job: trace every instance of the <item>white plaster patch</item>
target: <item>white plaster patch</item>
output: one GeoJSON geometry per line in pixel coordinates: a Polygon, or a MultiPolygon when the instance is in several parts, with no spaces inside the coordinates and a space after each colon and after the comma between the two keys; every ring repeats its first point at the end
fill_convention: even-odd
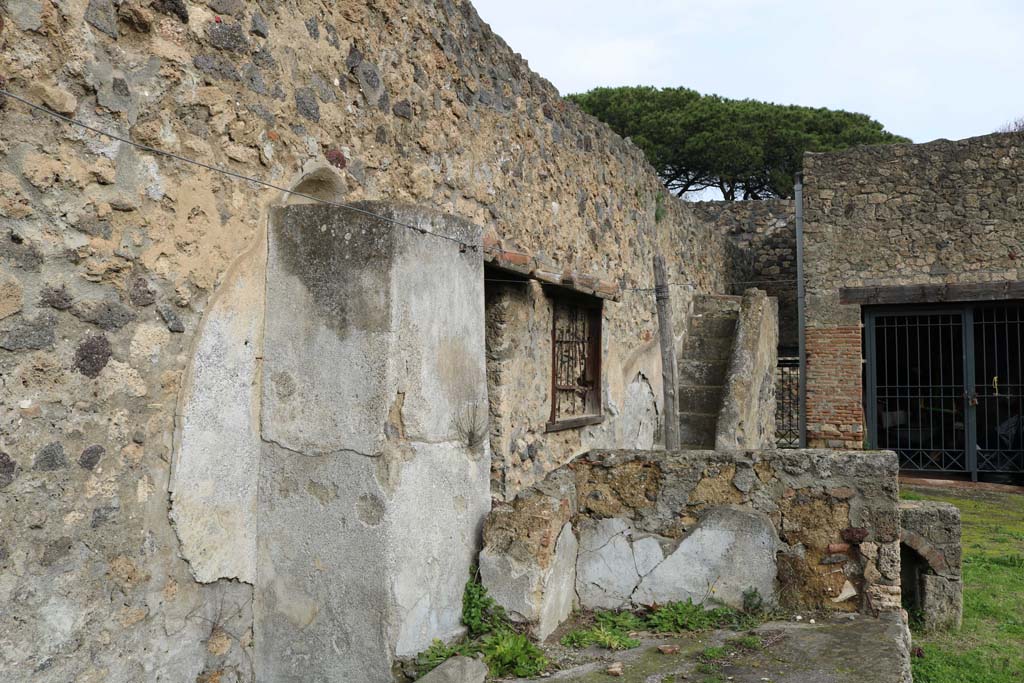
{"type": "Polygon", "coordinates": [[[180,404],[181,420],[170,485],[172,496],[171,516],[181,544],[181,551],[197,581],[212,582],[225,577],[253,583],[255,577],[257,472],[261,443],[259,435],[259,361],[264,304],[263,250],[256,249],[227,277],[218,298],[211,305],[197,337],[180,404]]]}
{"type": "Polygon", "coordinates": [[[722,506],[710,510],[689,535],[682,540],[677,549],[640,581],[632,598],[634,603],[647,606],[689,599],[696,603],[707,601],[739,608],[743,606],[743,593],[754,588],[769,606],[775,604],[777,598],[776,581],[776,553],[780,543],[770,519],[764,514],[741,508],[722,506]]]}

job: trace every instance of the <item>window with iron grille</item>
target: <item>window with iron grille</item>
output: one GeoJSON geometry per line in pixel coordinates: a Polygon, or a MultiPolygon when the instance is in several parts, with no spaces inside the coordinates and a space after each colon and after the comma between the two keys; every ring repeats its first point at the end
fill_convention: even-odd
{"type": "Polygon", "coordinates": [[[602,420],[600,365],[601,361],[601,299],[557,295],[552,298],[553,321],[552,326],[552,409],[547,431],[552,431],[596,423],[602,420]]]}

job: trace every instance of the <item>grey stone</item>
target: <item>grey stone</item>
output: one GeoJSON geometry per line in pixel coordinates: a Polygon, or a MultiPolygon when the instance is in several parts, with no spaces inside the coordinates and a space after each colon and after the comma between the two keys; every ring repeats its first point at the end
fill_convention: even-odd
{"type": "Polygon", "coordinates": [[[40,303],[51,307],[58,310],[67,310],[73,305],[73,298],[63,283],[59,287],[49,286],[45,286],[41,292],[40,303]]]}
{"type": "Polygon", "coordinates": [[[556,542],[555,553],[546,578],[538,623],[533,631],[536,638],[543,640],[556,630],[561,623],[570,616],[576,601],[576,564],[578,556],[578,543],[570,523],[565,523],[556,542]]]}
{"type": "Polygon", "coordinates": [[[155,10],[164,14],[177,17],[180,21],[186,24],[189,22],[189,15],[187,7],[184,0],[155,0],[152,6],[155,10]]]}
{"type": "Polygon", "coordinates": [[[76,349],[74,360],[74,368],[89,378],[96,378],[107,364],[112,356],[112,350],[109,340],[103,335],[87,337],[76,349]]]}
{"type": "Polygon", "coordinates": [[[132,280],[128,290],[129,298],[132,305],[139,307],[145,307],[155,303],[156,296],[148,281],[143,277],[137,277],[132,280]]]}
{"type": "Polygon", "coordinates": [[[340,48],[340,38],[336,29],[331,23],[325,24],[326,39],[329,45],[335,48],[340,48]]]}
{"type": "Polygon", "coordinates": [[[70,537],[64,536],[49,542],[44,548],[39,561],[42,566],[46,567],[51,566],[67,556],[70,552],[73,542],[70,537]]]}
{"type": "Polygon", "coordinates": [[[250,32],[260,37],[265,38],[269,38],[269,26],[266,19],[263,14],[257,11],[252,14],[250,32]]]}
{"type": "Polygon", "coordinates": [[[243,81],[246,87],[258,94],[267,94],[267,86],[262,73],[252,62],[243,66],[241,73],[243,81]]]}
{"type": "Polygon", "coordinates": [[[484,683],[488,673],[488,668],[482,661],[462,656],[457,656],[449,659],[423,677],[418,679],[419,683],[484,683]]]}
{"type": "Polygon", "coordinates": [[[516,546],[506,549],[488,546],[479,555],[479,566],[482,582],[493,599],[502,606],[514,621],[527,623],[535,637],[541,640],[547,638],[572,611],[576,595],[576,565],[578,553],[578,543],[571,525],[568,521],[559,532],[551,558],[523,557],[516,552],[516,546]]]}
{"type": "Polygon", "coordinates": [[[81,453],[78,460],[78,465],[84,469],[91,470],[95,468],[105,452],[105,449],[100,445],[94,444],[85,448],[81,453]]]}
{"type": "Polygon", "coordinates": [[[115,39],[118,37],[117,22],[117,15],[115,7],[112,0],[90,0],[87,7],[84,17],[85,21],[100,31],[115,39]]]}
{"type": "Polygon", "coordinates": [[[0,330],[0,348],[10,351],[47,349],[52,347],[55,341],[56,316],[52,312],[39,314],[34,318],[30,319],[18,318],[0,330]]]}
{"type": "Polygon", "coordinates": [[[394,115],[406,119],[411,120],[413,116],[413,109],[411,103],[407,100],[403,100],[394,104],[392,108],[394,115]]]}
{"type": "Polygon", "coordinates": [[[363,62],[363,56],[362,54],[353,43],[346,58],[346,67],[351,71],[352,71],[363,62]]]}
{"type": "Polygon", "coordinates": [[[17,475],[18,470],[17,463],[12,460],[7,453],[0,451],[0,489],[5,488],[13,482],[17,475]]]}
{"type": "Polygon", "coordinates": [[[329,82],[318,74],[314,74],[311,78],[311,84],[321,102],[326,103],[333,103],[337,101],[337,96],[333,87],[329,82]]]}
{"type": "Polygon", "coordinates": [[[107,300],[80,302],[71,310],[72,314],[81,320],[95,325],[106,331],[115,331],[123,327],[134,319],[135,315],[131,310],[118,302],[107,300]]]}
{"type": "Polygon", "coordinates": [[[262,69],[272,69],[276,68],[277,64],[268,47],[265,46],[253,53],[252,58],[254,64],[262,69]]]}
{"type": "Polygon", "coordinates": [[[632,598],[636,604],[647,606],[685,600],[700,602],[706,599],[735,608],[743,608],[743,592],[755,589],[768,606],[777,604],[776,557],[780,542],[770,519],[763,513],[738,507],[720,506],[711,508],[671,554],[640,582],[632,598]]]}
{"type": "Polygon", "coordinates": [[[43,260],[43,256],[40,250],[33,242],[28,240],[15,230],[11,230],[8,234],[8,239],[0,239],[0,257],[12,263],[16,268],[32,272],[39,272],[43,260]]]}
{"type": "Polygon", "coordinates": [[[296,108],[299,114],[305,118],[315,122],[319,121],[320,117],[320,113],[319,106],[316,95],[312,89],[307,87],[300,87],[295,90],[295,98],[296,108]]]}
{"type": "Polygon", "coordinates": [[[314,40],[318,40],[320,35],[319,30],[319,24],[316,17],[309,17],[305,22],[305,26],[310,37],[314,40]]]}
{"type": "Polygon", "coordinates": [[[33,463],[33,469],[40,471],[52,471],[61,469],[67,466],[67,460],[63,446],[60,442],[51,442],[42,448],[37,454],[33,463]]]}
{"type": "Polygon", "coordinates": [[[35,31],[42,27],[42,3],[37,0],[6,0],[6,9],[16,26],[23,31],[35,31]]]}
{"type": "Polygon", "coordinates": [[[629,604],[630,598],[640,579],[637,571],[629,536],[632,530],[628,522],[619,518],[606,518],[594,520],[587,518],[579,522],[579,553],[577,563],[577,591],[581,607],[589,609],[619,609],[629,604]]]}
{"type": "Polygon", "coordinates": [[[184,325],[174,308],[168,304],[159,304],[157,307],[157,312],[166,325],[169,331],[176,333],[182,333],[186,330],[184,325]]]}
{"type": "Polygon", "coordinates": [[[94,509],[91,517],[90,528],[94,529],[108,523],[117,516],[120,507],[114,506],[102,506],[94,509]]]}
{"type": "Polygon", "coordinates": [[[355,73],[365,99],[368,104],[372,106],[379,104],[384,93],[383,83],[379,71],[375,65],[362,59],[355,68],[355,73]]]}
{"type": "Polygon", "coordinates": [[[210,44],[219,49],[242,54],[248,51],[249,45],[244,28],[239,22],[231,21],[211,24],[208,33],[210,44]]]}
{"type": "Polygon", "coordinates": [[[240,81],[241,77],[233,62],[224,56],[223,55],[197,55],[193,60],[194,66],[200,71],[210,76],[225,80],[234,81],[240,81]]]}
{"type": "Polygon", "coordinates": [[[927,629],[934,630],[959,630],[962,624],[963,608],[962,583],[959,579],[928,574],[924,574],[920,576],[921,584],[921,602],[920,606],[924,624],[927,629]]]}
{"type": "Polygon", "coordinates": [[[664,559],[664,552],[661,544],[658,539],[651,537],[645,537],[632,541],[632,548],[637,574],[641,577],[645,576],[655,569],[664,559]]]}
{"type": "Polygon", "coordinates": [[[231,16],[240,19],[245,16],[246,3],[242,0],[207,0],[206,5],[216,13],[231,16]]]}

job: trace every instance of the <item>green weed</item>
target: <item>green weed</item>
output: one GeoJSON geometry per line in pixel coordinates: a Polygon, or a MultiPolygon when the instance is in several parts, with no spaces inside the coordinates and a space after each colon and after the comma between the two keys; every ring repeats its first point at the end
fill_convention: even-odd
{"type": "Polygon", "coordinates": [[[547,668],[548,662],[541,650],[525,636],[508,630],[502,630],[485,637],[479,645],[491,675],[495,677],[514,676],[527,677],[540,675],[547,668]]]}
{"type": "Polygon", "coordinates": [[[541,650],[524,635],[515,632],[504,610],[489,596],[485,587],[481,584],[474,566],[464,589],[462,621],[468,630],[470,639],[456,644],[447,645],[436,639],[429,648],[417,656],[416,665],[421,675],[429,672],[451,657],[481,655],[492,676],[536,676],[544,672],[549,665],[541,650]]]}

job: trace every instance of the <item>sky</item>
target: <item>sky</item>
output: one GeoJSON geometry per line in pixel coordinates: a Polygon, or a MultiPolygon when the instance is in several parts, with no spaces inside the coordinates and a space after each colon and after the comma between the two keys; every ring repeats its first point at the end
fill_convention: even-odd
{"type": "Polygon", "coordinates": [[[639,85],[692,88],[702,93],[862,112],[883,123],[889,131],[923,143],[937,138],[958,139],[990,133],[1024,115],[1024,0],[674,0],[472,0],[482,18],[564,95],[600,86],[639,85]]]}

